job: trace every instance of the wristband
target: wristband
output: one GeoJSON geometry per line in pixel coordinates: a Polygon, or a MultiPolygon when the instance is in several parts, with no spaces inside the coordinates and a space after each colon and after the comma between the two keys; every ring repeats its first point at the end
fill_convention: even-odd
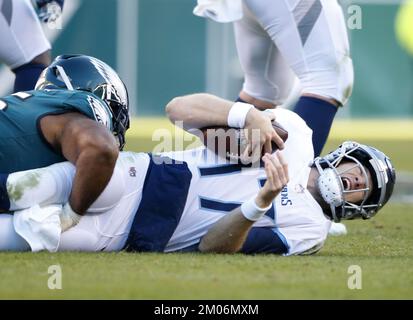
{"type": "Polygon", "coordinates": [[[268,207],[264,208],[260,208],[256,205],[255,198],[255,197],[245,202],[241,205],[241,211],[245,218],[251,221],[255,221],[259,220],[262,216],[264,216],[267,211],[271,208],[272,204],[272,202],[268,207]]]}
{"type": "Polygon", "coordinates": [[[227,122],[229,127],[238,128],[243,128],[245,124],[246,117],[251,108],[254,108],[254,106],[250,104],[239,102],[235,102],[237,103],[234,103],[230,110],[228,115],[227,122]]]}

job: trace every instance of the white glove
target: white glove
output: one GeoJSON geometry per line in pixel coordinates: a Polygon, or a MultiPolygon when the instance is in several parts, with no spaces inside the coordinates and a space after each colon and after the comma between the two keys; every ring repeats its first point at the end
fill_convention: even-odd
{"type": "Polygon", "coordinates": [[[78,224],[82,216],[73,211],[69,203],[66,203],[63,207],[63,209],[60,214],[59,217],[60,219],[62,232],[63,232],[74,226],[78,224]]]}

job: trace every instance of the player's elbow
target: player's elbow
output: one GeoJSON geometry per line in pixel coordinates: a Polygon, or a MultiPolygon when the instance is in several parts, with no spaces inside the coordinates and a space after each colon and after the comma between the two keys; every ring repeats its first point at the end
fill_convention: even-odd
{"type": "Polygon", "coordinates": [[[231,254],[239,252],[241,250],[241,246],[235,245],[228,245],[216,243],[215,241],[208,241],[210,240],[204,237],[201,241],[198,246],[198,251],[202,253],[208,253],[227,254],[231,254]]]}
{"type": "Polygon", "coordinates": [[[85,154],[93,161],[101,166],[114,167],[119,154],[119,150],[117,145],[115,139],[111,137],[95,137],[87,136],[82,138],[82,140],[80,143],[80,154],[85,154]]]}
{"type": "Polygon", "coordinates": [[[196,118],[195,114],[196,114],[195,110],[197,109],[198,102],[204,94],[193,94],[191,95],[181,96],[173,98],[166,106],[165,110],[167,115],[171,122],[175,123],[178,121],[185,123],[193,123],[196,118]]]}
{"type": "Polygon", "coordinates": [[[175,122],[180,120],[184,120],[182,119],[185,114],[183,107],[185,106],[184,97],[175,97],[167,104],[165,110],[168,117],[170,121],[174,123],[175,122]]]}
{"type": "Polygon", "coordinates": [[[199,252],[204,253],[208,253],[213,252],[210,247],[206,243],[205,245],[205,241],[201,240],[201,241],[198,246],[198,248],[199,252]]]}
{"type": "Polygon", "coordinates": [[[114,144],[104,142],[100,143],[97,143],[97,144],[93,146],[95,153],[95,158],[98,159],[99,163],[103,163],[108,166],[113,167],[114,167],[119,154],[119,150],[117,146],[114,144]]]}
{"type": "Polygon", "coordinates": [[[217,252],[215,247],[210,245],[204,241],[201,241],[199,245],[198,246],[198,251],[202,253],[215,253],[217,252]]]}

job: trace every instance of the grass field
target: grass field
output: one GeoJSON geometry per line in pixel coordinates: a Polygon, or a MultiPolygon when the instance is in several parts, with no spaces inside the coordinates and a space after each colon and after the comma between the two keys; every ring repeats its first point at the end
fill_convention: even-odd
{"type": "MultiPolygon", "coordinates": [[[[7,299],[413,299],[413,205],[391,203],[371,221],[354,221],[346,222],[349,232],[347,236],[331,237],[327,240],[326,245],[317,255],[304,257],[175,254],[79,253],[38,253],[0,253],[0,299],[7,299]],[[49,265],[60,265],[62,269],[62,290],[48,290],[49,265]],[[362,290],[350,290],[347,285],[349,276],[348,269],[350,265],[359,265],[362,271],[362,290]]],[[[413,173],[413,150],[412,123],[372,123],[355,128],[341,121],[335,126],[326,150],[333,149],[340,140],[353,139],[379,147],[391,156],[397,170],[413,173]],[[399,129],[398,136],[383,136],[386,129],[393,133],[399,129]],[[347,137],[344,132],[352,132],[347,137]]],[[[145,123],[138,121],[129,137],[128,149],[150,151],[153,145],[150,138],[152,129],[164,123],[154,121],[145,123]]]]}

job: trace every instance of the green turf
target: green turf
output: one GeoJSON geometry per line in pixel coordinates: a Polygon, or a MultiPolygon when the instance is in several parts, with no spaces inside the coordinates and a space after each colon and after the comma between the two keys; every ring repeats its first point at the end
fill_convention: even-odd
{"type": "MultiPolygon", "coordinates": [[[[413,164],[412,160],[413,154],[413,141],[387,141],[364,139],[360,139],[362,140],[357,140],[358,142],[370,145],[375,147],[379,149],[388,155],[391,159],[395,168],[399,171],[408,171],[413,173],[413,164]]],[[[343,140],[330,139],[327,143],[323,151],[323,154],[335,149],[343,140]]]]}
{"type": "MultiPolygon", "coordinates": [[[[346,221],[350,233],[346,236],[328,238],[325,246],[317,255],[302,257],[178,254],[76,253],[38,253],[0,253],[0,299],[141,299],[413,299],[413,206],[391,203],[371,221],[346,221]],[[61,264],[63,275],[63,290],[50,290],[47,286],[49,265],[61,264]],[[362,268],[362,290],[351,290],[347,287],[348,269],[353,264],[362,268]]],[[[413,150],[411,141],[380,141],[368,140],[363,142],[377,146],[390,155],[399,170],[413,172],[413,150]]],[[[149,140],[130,137],[127,148],[131,150],[150,151],[154,144],[149,140]]],[[[335,148],[339,141],[333,140],[327,144],[326,151],[335,148]]]]}
{"type": "Polygon", "coordinates": [[[0,298],[5,299],[23,298],[84,299],[224,299],[361,299],[369,298],[380,299],[413,299],[413,250],[413,222],[412,207],[393,204],[384,210],[375,220],[348,222],[349,235],[339,237],[330,237],[321,252],[313,256],[295,257],[224,255],[178,254],[78,253],[38,253],[0,253],[0,298]],[[62,290],[49,290],[47,286],[48,276],[48,266],[58,264],[62,267],[62,290]],[[362,270],[362,290],[350,290],[347,286],[349,265],[359,265],[362,270]]]}

